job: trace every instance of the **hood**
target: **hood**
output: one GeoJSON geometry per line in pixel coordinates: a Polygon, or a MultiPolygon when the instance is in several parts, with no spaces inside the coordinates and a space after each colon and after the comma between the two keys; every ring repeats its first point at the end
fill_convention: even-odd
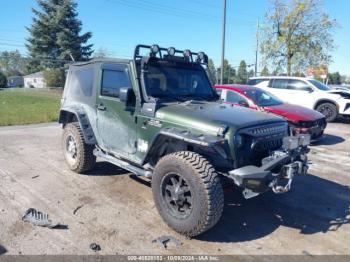
{"type": "Polygon", "coordinates": [[[236,129],[250,126],[259,125],[282,122],[286,121],[279,117],[242,107],[236,107],[217,102],[186,102],[184,103],[167,105],[161,108],[157,111],[156,116],[160,120],[184,126],[202,131],[209,132],[216,135],[220,127],[224,125],[236,129]]]}
{"type": "Polygon", "coordinates": [[[331,90],[325,91],[329,94],[341,96],[341,97],[346,99],[350,99],[350,90],[338,89],[333,89],[331,90]]]}
{"type": "Polygon", "coordinates": [[[339,91],[340,90],[341,91],[350,92],[350,87],[347,87],[343,86],[345,87],[341,86],[336,86],[332,87],[333,91],[339,91]]]}
{"type": "Polygon", "coordinates": [[[276,114],[285,118],[289,121],[295,122],[298,121],[314,121],[318,119],[324,118],[324,115],[317,111],[301,106],[292,104],[284,103],[283,104],[274,106],[264,107],[265,110],[271,113],[272,113],[276,114]]]}

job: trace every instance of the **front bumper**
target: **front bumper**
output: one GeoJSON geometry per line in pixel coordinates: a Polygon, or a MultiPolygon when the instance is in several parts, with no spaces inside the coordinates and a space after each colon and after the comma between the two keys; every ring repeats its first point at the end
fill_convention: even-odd
{"type": "Polygon", "coordinates": [[[350,116],[350,99],[346,99],[342,98],[343,99],[337,100],[337,102],[339,106],[339,114],[343,115],[350,116]]]}
{"type": "Polygon", "coordinates": [[[259,167],[251,165],[240,168],[230,171],[228,177],[232,179],[237,186],[244,188],[243,194],[245,198],[250,198],[258,195],[271,189],[275,193],[284,193],[290,190],[292,181],[295,175],[299,175],[306,174],[308,169],[307,160],[307,154],[309,150],[307,147],[310,143],[310,135],[297,135],[297,136],[284,137],[282,149],[277,151],[272,152],[270,156],[262,159],[262,165],[259,167]]]}

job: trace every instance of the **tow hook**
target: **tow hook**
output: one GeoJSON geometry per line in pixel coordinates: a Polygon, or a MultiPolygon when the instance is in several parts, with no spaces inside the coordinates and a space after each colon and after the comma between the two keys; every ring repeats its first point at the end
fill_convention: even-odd
{"type": "Polygon", "coordinates": [[[304,170],[304,166],[303,162],[299,161],[297,161],[290,164],[283,166],[283,168],[281,171],[281,175],[277,176],[269,185],[274,193],[279,194],[288,192],[291,188],[292,181],[295,175],[300,174],[305,171],[304,170]]]}

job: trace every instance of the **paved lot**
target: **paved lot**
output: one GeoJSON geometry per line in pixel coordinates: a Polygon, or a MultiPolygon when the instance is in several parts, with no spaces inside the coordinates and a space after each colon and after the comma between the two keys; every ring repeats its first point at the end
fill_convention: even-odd
{"type": "Polygon", "coordinates": [[[328,125],[327,135],[322,143],[313,147],[310,156],[312,164],[309,175],[295,179],[291,193],[281,195],[268,194],[245,201],[236,190],[225,189],[225,210],[222,220],[214,229],[195,239],[186,239],[167,228],[158,215],[153,202],[149,184],[107,163],[100,162],[94,171],[86,175],[78,175],[69,171],[64,162],[60,142],[61,128],[55,124],[0,128],[0,252],[8,254],[93,254],[89,247],[90,243],[95,242],[101,245],[101,254],[173,254],[177,253],[196,254],[350,254],[350,124],[338,123],[328,125]],[[21,221],[21,215],[30,206],[50,214],[52,219],[66,225],[68,229],[51,229],[36,227],[21,221]],[[163,235],[172,235],[184,242],[181,248],[170,247],[166,250],[153,243],[153,239],[163,235]]]}

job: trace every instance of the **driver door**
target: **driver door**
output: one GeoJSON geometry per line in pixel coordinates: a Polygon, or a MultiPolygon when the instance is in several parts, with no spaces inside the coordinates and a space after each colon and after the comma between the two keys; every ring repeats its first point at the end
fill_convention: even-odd
{"type": "Polygon", "coordinates": [[[97,110],[97,120],[96,120],[100,146],[108,152],[126,156],[135,153],[136,125],[134,119],[134,111],[126,110],[126,105],[119,98],[119,92],[120,88],[131,87],[131,84],[129,72],[129,66],[126,64],[116,64],[103,64],[101,70],[100,92],[97,96],[97,102],[96,106],[97,110]]]}

